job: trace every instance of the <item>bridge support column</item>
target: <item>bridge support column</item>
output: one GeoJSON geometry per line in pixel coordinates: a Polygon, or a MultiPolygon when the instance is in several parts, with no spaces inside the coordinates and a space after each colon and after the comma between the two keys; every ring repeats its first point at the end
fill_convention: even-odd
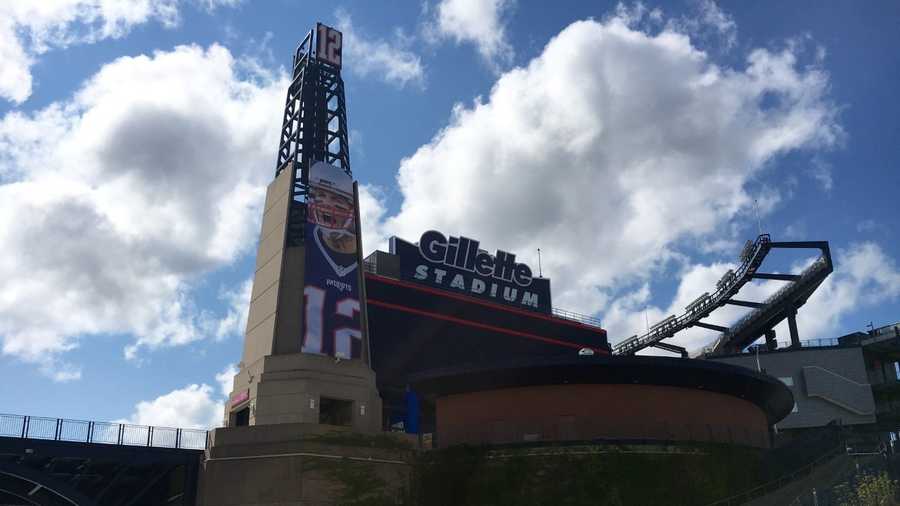
{"type": "Polygon", "coordinates": [[[796,321],[797,312],[796,308],[792,308],[788,314],[787,318],[790,332],[791,342],[791,348],[800,348],[801,344],[799,338],[796,321]]]}
{"type": "Polygon", "coordinates": [[[777,348],[776,333],[774,329],[770,329],[765,332],[765,343],[768,351],[773,351],[777,348]]]}

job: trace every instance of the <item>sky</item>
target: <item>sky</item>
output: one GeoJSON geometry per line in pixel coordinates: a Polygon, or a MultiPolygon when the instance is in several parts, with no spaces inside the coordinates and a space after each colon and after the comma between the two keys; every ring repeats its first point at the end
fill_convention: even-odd
{"type": "MultiPolygon", "coordinates": [[[[836,270],[799,312],[801,339],[830,338],[899,321],[900,279],[900,106],[895,98],[900,75],[900,5],[895,2],[722,2],[695,0],[655,3],[499,0],[427,0],[423,2],[316,2],[228,0],[0,0],[0,366],[7,380],[0,392],[0,412],[184,427],[216,427],[240,357],[265,186],[272,180],[290,59],[296,45],[319,20],[342,30],[352,170],[360,185],[364,250],[384,249],[391,234],[414,241],[428,228],[478,239],[487,250],[501,248],[535,267],[540,247],[543,274],[551,279],[554,306],[599,317],[614,343],[681,309],[734,267],[744,241],[768,232],[774,240],[828,240],[836,270]]],[[[777,252],[766,259],[765,271],[798,272],[812,260],[813,251],[777,252]]],[[[717,337],[708,330],[691,329],[668,341],[696,351],[717,337]]],[[[740,298],[760,301],[782,286],[772,281],[748,284],[740,298]]],[[[747,311],[728,307],[707,321],[728,325],[747,311]]],[[[777,328],[779,341],[789,338],[783,325],[777,328]]]]}

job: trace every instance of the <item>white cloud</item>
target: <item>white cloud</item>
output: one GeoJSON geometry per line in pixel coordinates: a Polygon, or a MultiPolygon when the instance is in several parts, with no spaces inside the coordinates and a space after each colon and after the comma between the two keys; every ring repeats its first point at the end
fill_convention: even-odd
{"type": "Polygon", "coordinates": [[[138,402],[131,416],[127,419],[116,420],[120,423],[168,427],[206,429],[221,426],[224,413],[224,403],[231,391],[233,377],[239,371],[234,364],[229,364],[214,376],[219,391],[206,384],[191,384],[159,396],[152,400],[138,402]]]}
{"type": "Polygon", "coordinates": [[[174,390],[149,401],[141,401],[135,406],[135,410],[129,418],[120,422],[142,425],[185,428],[207,429],[221,425],[224,411],[224,402],[218,399],[213,388],[205,384],[192,384],[183,388],[174,390]]]}
{"type": "Polygon", "coordinates": [[[872,219],[864,219],[856,224],[856,228],[857,232],[862,233],[876,233],[884,235],[889,234],[889,227],[882,223],[876,221],[872,219]]]}
{"type": "Polygon", "coordinates": [[[731,16],[720,9],[717,3],[712,0],[697,0],[694,4],[693,12],[674,20],[670,21],[670,26],[689,33],[693,36],[704,39],[709,39],[713,37],[727,50],[733,48],[737,42],[737,24],[731,16]]]}
{"type": "Polygon", "coordinates": [[[799,240],[805,239],[807,235],[807,228],[806,223],[804,219],[801,219],[785,226],[783,234],[784,238],[788,239],[799,240]]]}
{"type": "Polygon", "coordinates": [[[814,158],[810,168],[809,173],[815,181],[819,183],[822,188],[825,192],[830,192],[834,185],[831,165],[818,158],[814,158]]]}
{"type": "Polygon", "coordinates": [[[246,328],[250,301],[252,290],[252,278],[245,280],[236,290],[226,290],[221,292],[219,298],[227,303],[228,307],[227,313],[224,318],[220,319],[216,331],[217,338],[222,339],[231,336],[242,336],[246,328]]]}
{"type": "Polygon", "coordinates": [[[515,4],[514,0],[442,0],[434,9],[434,20],[425,27],[426,36],[434,40],[449,38],[458,43],[471,43],[476,46],[479,54],[488,64],[497,69],[511,62],[514,53],[512,47],[507,40],[506,27],[504,18],[515,4]]]}
{"type": "MultiPolygon", "coordinates": [[[[455,107],[448,126],[401,163],[397,181],[403,198],[398,214],[387,216],[375,235],[395,234],[414,241],[423,230],[432,228],[492,241],[484,247],[526,253],[542,248],[545,273],[553,279],[555,305],[586,313],[604,310],[605,296],[633,282],[648,278],[661,267],[683,258],[675,249],[682,240],[720,239],[718,233],[738,215],[753,216],[753,200],[745,186],[765,167],[769,170],[780,155],[802,149],[812,151],[833,146],[842,133],[827,95],[828,77],[820,68],[800,62],[795,45],[778,52],[762,49],[751,50],[743,68],[722,68],[694,46],[688,36],[668,28],[655,32],[634,28],[631,20],[615,15],[602,21],[575,22],[555,37],[534,61],[501,76],[486,99],[455,107]],[[762,108],[762,96],[775,97],[776,106],[762,108]]],[[[778,204],[774,196],[763,204],[778,204]]]]}
{"type": "MultiPolygon", "coordinates": [[[[286,80],[234,59],[227,49],[216,45],[206,48],[184,46],[150,56],[122,57],[102,67],[72,98],[27,115],[13,111],[0,119],[0,241],[5,247],[0,260],[0,301],[2,353],[46,365],[93,333],[133,334],[136,340],[125,351],[132,358],[140,348],[177,345],[217,334],[217,317],[195,308],[191,296],[194,282],[203,274],[234,261],[254,243],[265,185],[272,177],[278,126],[271,119],[280,115],[286,80]]],[[[234,326],[244,316],[235,311],[234,326]]]]}
{"type": "MultiPolygon", "coordinates": [[[[98,0],[14,1],[0,2],[0,96],[16,103],[21,103],[31,95],[33,78],[30,71],[38,56],[54,48],[64,48],[73,44],[93,43],[108,38],[118,38],[125,35],[135,26],[155,20],[167,27],[174,27],[179,21],[179,0],[134,0],[120,1],[98,0]]],[[[241,0],[196,0],[193,2],[210,10],[221,5],[234,6],[241,0]]]]}
{"type": "Polygon", "coordinates": [[[232,390],[234,376],[240,371],[235,364],[228,364],[221,372],[216,374],[215,378],[217,383],[219,384],[221,393],[224,398],[228,397],[232,390]]]}
{"type": "Polygon", "coordinates": [[[386,196],[381,188],[371,185],[360,184],[359,189],[360,222],[361,220],[363,250],[367,253],[377,250],[387,251],[389,234],[384,229],[384,218],[386,214],[385,204],[386,196]]]}
{"type": "Polygon", "coordinates": [[[34,62],[33,58],[26,52],[17,39],[15,31],[16,27],[9,18],[0,20],[0,97],[19,103],[27,99],[31,93],[32,85],[32,79],[30,68],[34,62]]]}
{"type": "Polygon", "coordinates": [[[82,367],[58,360],[51,360],[42,364],[42,371],[49,376],[53,381],[60,382],[65,382],[77,380],[81,378],[82,372],[81,368],[82,367]]]}
{"type": "Polygon", "coordinates": [[[194,0],[196,3],[204,8],[208,11],[213,11],[219,7],[234,7],[242,3],[245,0],[194,0]]]}
{"type": "Polygon", "coordinates": [[[350,71],[364,77],[369,75],[373,75],[385,82],[402,88],[408,84],[424,88],[425,78],[424,67],[419,56],[410,50],[410,39],[398,30],[392,41],[366,38],[354,28],[350,15],[339,9],[335,14],[338,21],[337,27],[343,34],[343,56],[346,62],[345,66],[350,71]]]}
{"type": "Polygon", "coordinates": [[[870,232],[876,229],[878,225],[874,220],[870,219],[866,219],[857,223],[856,227],[857,231],[861,233],[866,232],[870,232]]]}
{"type": "MultiPolygon", "coordinates": [[[[852,245],[845,250],[839,250],[835,256],[835,271],[818,289],[798,312],[798,331],[801,339],[809,339],[838,337],[835,333],[846,329],[855,330],[862,329],[867,321],[846,321],[846,317],[861,309],[879,304],[894,303],[900,296],[900,272],[894,260],[885,254],[878,244],[871,242],[864,242],[852,245]]],[[[776,328],[779,340],[789,340],[789,333],[785,323],[776,328]]]]}

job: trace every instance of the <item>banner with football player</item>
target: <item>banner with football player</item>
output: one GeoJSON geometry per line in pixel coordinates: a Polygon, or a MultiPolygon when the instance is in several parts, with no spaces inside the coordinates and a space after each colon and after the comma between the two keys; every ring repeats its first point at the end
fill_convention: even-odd
{"type": "Polygon", "coordinates": [[[310,166],[308,178],[307,221],[305,225],[305,245],[304,326],[301,351],[349,359],[360,358],[362,350],[358,277],[358,264],[356,210],[352,178],[343,170],[318,160],[310,166]]]}

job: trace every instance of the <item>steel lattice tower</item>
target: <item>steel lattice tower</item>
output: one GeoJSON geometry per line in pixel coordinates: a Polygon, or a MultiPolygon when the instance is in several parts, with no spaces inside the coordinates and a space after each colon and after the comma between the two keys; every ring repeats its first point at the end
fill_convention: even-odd
{"type": "Polygon", "coordinates": [[[341,75],[340,39],[337,39],[337,58],[323,54],[327,45],[326,38],[334,31],[320,24],[315,31],[311,30],[297,48],[293,57],[292,79],[287,92],[276,167],[276,177],[284,170],[293,170],[292,203],[289,220],[287,241],[290,246],[303,244],[303,226],[306,216],[306,199],[308,192],[308,169],[314,161],[322,161],[343,169],[347,174],[352,176],[349,160],[348,134],[344,85],[341,75]]]}

